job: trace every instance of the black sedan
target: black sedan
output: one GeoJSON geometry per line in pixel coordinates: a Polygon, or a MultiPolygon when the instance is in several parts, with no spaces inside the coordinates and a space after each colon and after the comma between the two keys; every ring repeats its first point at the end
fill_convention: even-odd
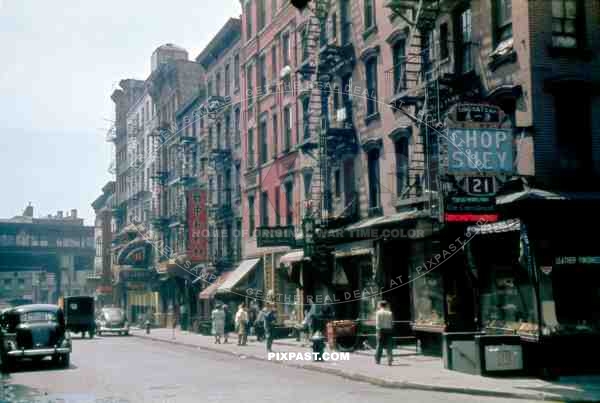
{"type": "Polygon", "coordinates": [[[32,304],[19,306],[5,310],[0,314],[0,325],[2,329],[2,361],[4,366],[9,368],[19,360],[27,359],[40,360],[46,357],[51,357],[56,364],[65,368],[69,366],[72,348],[70,336],[65,329],[64,313],[59,306],[46,304],[32,304]]]}

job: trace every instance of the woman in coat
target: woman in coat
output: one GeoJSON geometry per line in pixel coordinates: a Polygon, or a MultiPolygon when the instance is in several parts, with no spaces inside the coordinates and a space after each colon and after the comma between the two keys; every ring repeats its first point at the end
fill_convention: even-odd
{"type": "Polygon", "coordinates": [[[215,344],[221,344],[221,338],[224,334],[225,328],[225,313],[219,304],[211,313],[212,325],[212,333],[215,337],[215,344]]]}

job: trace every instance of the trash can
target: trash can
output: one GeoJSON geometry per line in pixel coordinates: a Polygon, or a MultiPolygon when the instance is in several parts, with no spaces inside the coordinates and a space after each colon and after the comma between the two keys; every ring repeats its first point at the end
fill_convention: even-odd
{"type": "Polygon", "coordinates": [[[461,372],[472,374],[481,374],[481,369],[480,352],[476,344],[475,337],[484,333],[480,332],[445,332],[442,336],[443,343],[442,350],[444,368],[461,372]]]}

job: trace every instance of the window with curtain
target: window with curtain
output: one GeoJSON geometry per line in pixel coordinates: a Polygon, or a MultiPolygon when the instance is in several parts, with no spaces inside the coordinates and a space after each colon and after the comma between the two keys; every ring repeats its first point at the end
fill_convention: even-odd
{"type": "Polygon", "coordinates": [[[512,38],[512,0],[493,0],[494,40],[495,46],[506,40],[512,38]]]}
{"type": "Polygon", "coordinates": [[[554,47],[565,48],[575,48],[580,45],[578,35],[580,29],[579,6],[579,2],[576,0],[552,0],[552,44],[554,47]]]}

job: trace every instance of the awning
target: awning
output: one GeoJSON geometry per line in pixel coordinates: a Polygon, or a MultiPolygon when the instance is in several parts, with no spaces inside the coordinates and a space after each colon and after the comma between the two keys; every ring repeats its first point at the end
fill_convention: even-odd
{"type": "Polygon", "coordinates": [[[252,270],[257,266],[260,260],[259,257],[255,259],[249,259],[242,261],[238,267],[230,274],[226,280],[217,290],[217,294],[228,293],[240,283],[248,274],[252,270]]]}
{"type": "Polygon", "coordinates": [[[521,227],[521,223],[519,219],[511,219],[507,220],[498,222],[472,226],[468,227],[468,231],[472,233],[478,234],[482,234],[503,233],[515,231],[520,231],[521,227]]]}
{"type": "MultiPolygon", "coordinates": [[[[209,300],[213,298],[219,288],[227,279],[233,272],[224,272],[217,278],[207,287],[199,293],[198,298],[202,300],[209,300]]],[[[199,280],[205,282],[210,282],[210,275],[209,277],[199,280]]]]}
{"type": "Polygon", "coordinates": [[[284,255],[280,258],[280,265],[281,265],[288,267],[292,265],[290,264],[296,263],[303,260],[304,258],[304,251],[300,249],[301,250],[294,250],[284,255]]]}
{"type": "Polygon", "coordinates": [[[498,205],[503,205],[526,200],[537,200],[560,201],[568,200],[577,201],[587,201],[600,200],[600,192],[555,192],[534,188],[530,188],[525,190],[519,191],[504,195],[497,196],[496,200],[498,205]]]}
{"type": "Polygon", "coordinates": [[[374,253],[374,249],[372,245],[372,241],[358,241],[360,242],[355,242],[337,245],[333,253],[335,258],[351,257],[355,256],[368,255],[374,253]]]}
{"type": "Polygon", "coordinates": [[[403,212],[390,215],[377,217],[363,220],[351,225],[345,228],[348,231],[353,231],[367,228],[372,227],[384,225],[390,225],[399,223],[403,221],[412,220],[428,216],[426,213],[420,210],[410,210],[412,211],[403,212]]]}

